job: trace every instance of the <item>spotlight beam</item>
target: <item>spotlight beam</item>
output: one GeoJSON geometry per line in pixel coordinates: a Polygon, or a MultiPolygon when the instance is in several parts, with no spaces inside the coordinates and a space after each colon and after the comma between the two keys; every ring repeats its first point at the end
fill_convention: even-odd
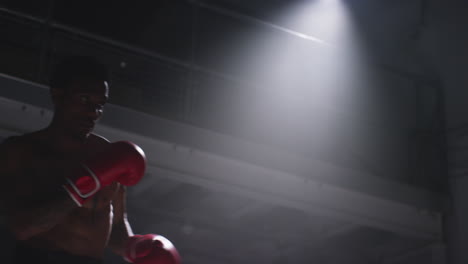
{"type": "Polygon", "coordinates": [[[241,20],[264,26],[283,32],[305,40],[311,41],[318,44],[325,46],[330,46],[327,42],[319,38],[312,36],[277,25],[251,16],[246,15],[230,10],[210,4],[205,3],[201,1],[196,1],[191,1],[200,7],[211,10],[223,15],[241,20]]]}
{"type": "MultiPolygon", "coordinates": [[[[173,180],[197,185],[217,191],[224,191],[258,200],[298,209],[314,215],[329,217],[345,222],[423,238],[440,239],[442,234],[442,212],[446,197],[418,188],[383,179],[360,172],[304,157],[292,155],[281,150],[231,137],[177,122],[166,120],[114,105],[109,105],[105,117],[95,130],[112,140],[126,138],[143,147],[148,157],[148,173],[169,178],[173,180]],[[258,157],[292,162],[307,171],[309,177],[293,172],[286,172],[267,164],[258,165],[258,157]],[[338,175],[353,179],[353,186],[341,186],[317,180],[338,175]],[[125,125],[120,120],[126,120],[125,125]]],[[[26,132],[46,124],[52,115],[50,110],[42,106],[47,97],[47,91],[26,83],[17,83],[0,78],[0,87],[8,87],[17,91],[16,98],[0,97],[0,112],[3,113],[0,128],[13,134],[26,132]],[[29,103],[24,103],[24,97],[33,94],[37,94],[34,98],[29,98],[29,103]],[[38,93],[38,89],[43,92],[40,97],[38,93]]]]}

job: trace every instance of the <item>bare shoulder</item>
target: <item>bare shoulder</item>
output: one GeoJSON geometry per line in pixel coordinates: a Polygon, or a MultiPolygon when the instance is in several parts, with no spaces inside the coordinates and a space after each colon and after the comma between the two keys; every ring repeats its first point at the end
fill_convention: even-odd
{"type": "Polygon", "coordinates": [[[17,176],[28,170],[35,170],[38,164],[45,160],[46,156],[51,153],[51,148],[44,139],[45,133],[42,129],[34,132],[25,134],[18,136],[12,136],[3,141],[0,146],[0,174],[12,175],[13,174],[17,176]]]}
{"type": "Polygon", "coordinates": [[[107,149],[108,145],[109,147],[110,143],[111,142],[102,136],[93,133],[91,134],[90,134],[87,140],[87,153],[92,156],[101,152],[107,149]]]}
{"type": "Polygon", "coordinates": [[[15,161],[25,161],[26,158],[31,156],[34,148],[34,144],[31,144],[35,135],[33,134],[26,134],[19,136],[13,136],[6,139],[0,144],[0,155],[1,157],[0,162],[5,163],[10,166],[14,165],[15,161]]]}
{"type": "Polygon", "coordinates": [[[27,142],[30,136],[29,134],[25,134],[27,135],[13,136],[9,137],[2,141],[0,147],[1,145],[2,150],[11,150],[19,148],[22,148],[27,146],[26,142],[27,142]]]}
{"type": "Polygon", "coordinates": [[[109,144],[110,142],[109,140],[102,136],[97,134],[91,133],[89,137],[89,140],[95,141],[95,142],[103,144],[109,144]]]}
{"type": "Polygon", "coordinates": [[[22,157],[24,153],[27,153],[25,144],[21,144],[21,141],[18,136],[13,136],[15,137],[10,137],[3,141],[0,145],[0,171],[2,176],[5,172],[9,172],[15,168],[19,166],[19,162],[17,160],[22,157]]]}
{"type": "Polygon", "coordinates": [[[36,145],[34,142],[35,135],[29,134],[24,135],[9,137],[0,144],[0,177],[4,184],[0,189],[4,193],[15,190],[15,185],[20,182],[24,181],[26,173],[30,167],[34,158],[36,145]]]}
{"type": "Polygon", "coordinates": [[[93,133],[89,135],[88,142],[91,146],[101,148],[99,149],[107,147],[110,143],[110,141],[105,138],[104,137],[93,133]]]}

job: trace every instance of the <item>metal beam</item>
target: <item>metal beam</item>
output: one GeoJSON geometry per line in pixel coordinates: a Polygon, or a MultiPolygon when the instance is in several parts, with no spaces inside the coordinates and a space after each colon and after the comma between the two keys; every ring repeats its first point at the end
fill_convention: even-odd
{"type": "MultiPolygon", "coordinates": [[[[219,78],[223,80],[239,84],[243,86],[252,87],[256,87],[257,85],[251,82],[246,81],[236,76],[215,70],[217,69],[208,68],[190,61],[181,60],[156,52],[152,50],[129,44],[110,38],[95,34],[73,27],[53,21],[50,22],[50,27],[55,30],[64,32],[72,36],[93,41],[97,43],[129,52],[144,57],[159,61],[195,72],[198,72],[219,78]]],[[[9,15],[41,24],[45,24],[47,20],[37,17],[21,12],[12,10],[4,7],[0,7],[0,13],[10,14],[9,15]]]]}
{"type": "MultiPolygon", "coordinates": [[[[142,146],[146,153],[149,161],[148,173],[178,181],[193,184],[218,191],[224,191],[266,202],[298,209],[316,215],[335,218],[342,221],[420,237],[436,239],[441,237],[441,218],[445,197],[431,192],[334,165],[291,153],[269,146],[262,145],[177,122],[163,119],[144,113],[113,105],[109,105],[101,124],[97,126],[97,132],[113,140],[130,140],[142,146]]],[[[51,106],[46,88],[0,75],[0,87],[10,87],[0,91],[0,104],[0,130],[3,136],[33,131],[46,126],[52,117],[51,106]]]]}
{"type": "Polygon", "coordinates": [[[317,37],[316,37],[281,26],[277,24],[273,23],[251,16],[247,15],[219,6],[211,4],[201,1],[193,0],[192,2],[200,7],[214,12],[220,14],[243,21],[258,25],[259,25],[285,33],[304,40],[310,41],[318,45],[328,47],[329,45],[327,42],[317,37]]]}
{"type": "MultiPolygon", "coordinates": [[[[201,186],[218,191],[224,191],[271,203],[298,209],[316,215],[335,218],[343,221],[390,231],[402,234],[426,238],[441,238],[441,212],[413,206],[413,200],[390,199],[387,194],[377,195],[370,195],[358,189],[346,188],[329,184],[309,178],[304,178],[294,174],[232,158],[220,154],[178,144],[183,141],[183,137],[173,143],[119,128],[128,120],[137,120],[146,119],[139,128],[144,129],[146,125],[152,123],[162,130],[171,131],[172,135],[185,136],[201,133],[197,128],[173,122],[163,122],[151,116],[110,105],[108,114],[115,117],[97,127],[97,132],[113,140],[130,140],[142,146],[146,153],[149,161],[148,172],[151,174],[201,186]]],[[[51,110],[0,97],[1,129],[17,133],[26,132],[45,126],[52,116],[51,110]]],[[[347,174],[352,176],[356,172],[312,160],[308,160],[313,165],[310,174],[347,174]]],[[[400,192],[410,192],[416,200],[427,199],[428,203],[438,197],[428,197],[426,192],[388,181],[388,186],[394,188],[395,196],[410,197],[400,192]],[[416,197],[422,193],[423,197],[416,197]]],[[[216,139],[224,139],[228,145],[238,142],[238,140],[208,131],[203,131],[206,137],[216,139]]]]}

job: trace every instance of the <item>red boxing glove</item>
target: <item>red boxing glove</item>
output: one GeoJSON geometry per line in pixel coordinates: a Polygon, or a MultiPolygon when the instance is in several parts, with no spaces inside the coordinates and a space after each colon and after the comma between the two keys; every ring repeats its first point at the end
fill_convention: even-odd
{"type": "Polygon", "coordinates": [[[109,185],[114,182],[118,182],[124,185],[129,186],[136,184],[143,177],[146,166],[146,158],[142,149],[133,143],[125,141],[118,141],[120,142],[111,143],[108,148],[104,152],[100,153],[98,157],[88,160],[74,168],[70,176],[66,179],[67,181],[63,186],[73,200],[81,207],[86,200],[92,197],[97,192],[104,187],[109,185]]]}
{"type": "Polygon", "coordinates": [[[131,263],[138,264],[179,264],[181,263],[179,254],[173,244],[167,239],[162,236],[153,234],[148,234],[146,235],[136,235],[129,237],[126,243],[125,252],[125,260],[131,263]]]}

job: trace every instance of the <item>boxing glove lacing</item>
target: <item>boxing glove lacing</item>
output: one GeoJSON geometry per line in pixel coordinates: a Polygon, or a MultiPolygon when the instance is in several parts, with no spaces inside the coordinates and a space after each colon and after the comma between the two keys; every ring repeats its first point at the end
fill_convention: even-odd
{"type": "MultiPolygon", "coordinates": [[[[93,195],[98,191],[101,189],[101,184],[99,180],[92,170],[88,168],[85,164],[81,164],[82,167],[88,172],[90,176],[94,179],[96,187],[94,189],[87,193],[83,194],[69,178],[66,179],[75,192],[82,198],[85,199],[93,195]]],[[[68,189],[64,186],[64,187],[69,194],[76,203],[81,206],[81,203],[75,199],[73,194],[70,193],[68,189]]]]}

